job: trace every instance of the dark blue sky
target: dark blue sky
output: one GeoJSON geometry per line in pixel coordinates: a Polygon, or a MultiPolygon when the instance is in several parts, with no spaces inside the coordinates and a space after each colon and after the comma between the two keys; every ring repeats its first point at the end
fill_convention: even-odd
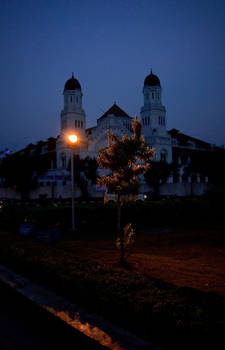
{"type": "Polygon", "coordinates": [[[86,112],[88,127],[96,124],[96,119],[116,101],[119,106],[132,116],[136,114],[140,115],[140,109],[143,103],[142,91],[144,79],[152,67],[154,73],[159,76],[163,90],[163,101],[167,110],[167,128],[177,128],[183,132],[216,144],[225,144],[225,2],[214,0],[195,1],[107,0],[88,0],[46,1],[0,0],[0,111],[1,115],[0,142],[0,150],[9,147],[14,150],[29,144],[59,134],[60,114],[63,104],[62,94],[65,81],[70,77],[72,70],[81,84],[83,93],[83,106],[86,112]]]}

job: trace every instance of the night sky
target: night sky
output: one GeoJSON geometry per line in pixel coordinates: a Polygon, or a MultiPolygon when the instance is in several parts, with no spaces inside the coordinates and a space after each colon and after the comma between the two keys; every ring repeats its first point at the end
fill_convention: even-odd
{"type": "Polygon", "coordinates": [[[17,150],[29,144],[58,135],[60,124],[60,112],[63,106],[63,98],[62,94],[65,82],[70,77],[72,71],[81,84],[83,95],[83,106],[86,113],[88,127],[95,125],[97,119],[115,102],[130,115],[139,114],[143,101],[142,89],[144,80],[152,68],[154,74],[159,76],[163,90],[163,102],[167,110],[167,129],[175,128],[190,135],[218,145],[225,144],[225,2],[214,0],[193,1],[109,0],[69,0],[65,1],[33,0],[0,0],[0,111],[1,115],[0,142],[0,151],[8,147],[13,150],[17,150]]]}

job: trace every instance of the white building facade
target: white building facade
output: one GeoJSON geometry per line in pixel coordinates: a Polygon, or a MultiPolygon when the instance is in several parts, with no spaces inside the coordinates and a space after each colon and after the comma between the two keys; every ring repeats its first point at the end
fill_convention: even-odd
{"type": "MultiPolygon", "coordinates": [[[[76,132],[79,136],[79,144],[77,151],[81,158],[88,156],[92,158],[97,157],[100,147],[107,147],[107,130],[109,129],[118,136],[127,135],[131,135],[131,117],[123,111],[120,107],[115,104],[97,120],[97,126],[86,129],[86,116],[82,104],[82,93],[80,83],[76,80],[73,75],[65,84],[63,95],[64,95],[64,107],[61,113],[61,129],[59,138],[57,144],[57,168],[66,168],[68,165],[69,152],[65,137],[68,132],[76,132]]],[[[143,127],[142,131],[146,142],[151,147],[156,149],[155,161],[164,160],[171,164],[172,160],[172,144],[171,137],[166,128],[166,110],[162,103],[162,89],[159,78],[151,72],[145,79],[143,88],[144,102],[140,115],[143,127]]]]}
{"type": "MultiPolygon", "coordinates": [[[[108,129],[119,137],[132,135],[131,124],[132,118],[115,103],[102,116],[97,119],[97,125],[93,127],[86,129],[86,115],[82,103],[82,89],[80,83],[72,73],[72,77],[65,82],[63,93],[64,101],[61,113],[60,135],[55,140],[55,149],[50,151],[54,154],[51,163],[51,169],[38,180],[39,185],[37,189],[31,191],[30,197],[35,199],[45,194],[51,198],[67,198],[71,196],[71,187],[70,172],[69,168],[71,156],[71,149],[68,147],[67,138],[68,133],[75,133],[79,135],[79,141],[76,147],[75,153],[82,159],[87,157],[92,158],[97,158],[100,147],[107,147],[108,142],[107,133],[108,129]]],[[[211,145],[203,141],[193,138],[181,133],[175,129],[167,131],[166,109],[162,102],[162,87],[159,78],[151,72],[146,77],[144,81],[143,91],[143,105],[140,111],[140,117],[142,124],[142,130],[146,143],[151,147],[155,148],[155,161],[165,161],[168,163],[178,162],[179,172],[175,181],[172,173],[168,178],[167,183],[162,184],[160,192],[165,195],[170,195],[174,194],[179,195],[202,194],[208,186],[208,180],[201,180],[197,173],[195,177],[185,172],[193,151],[203,152],[210,149],[211,145]]],[[[90,185],[89,192],[92,196],[102,196],[102,190],[96,185],[90,185]]],[[[4,188],[0,189],[0,198],[9,196],[1,193],[7,193],[8,189],[4,188]]],[[[142,177],[142,192],[151,190],[144,183],[142,177]]],[[[77,198],[82,194],[79,187],[75,186],[77,198]]],[[[17,198],[18,194],[12,195],[10,188],[10,198],[17,198]]]]}
{"type": "Polygon", "coordinates": [[[172,144],[171,137],[168,132],[166,128],[166,110],[162,103],[162,89],[159,78],[151,72],[145,79],[143,90],[144,100],[144,104],[140,111],[141,118],[143,129],[142,129],[144,137],[146,142],[150,147],[154,147],[156,151],[155,160],[158,161],[166,161],[171,164],[172,160],[172,144]]]}

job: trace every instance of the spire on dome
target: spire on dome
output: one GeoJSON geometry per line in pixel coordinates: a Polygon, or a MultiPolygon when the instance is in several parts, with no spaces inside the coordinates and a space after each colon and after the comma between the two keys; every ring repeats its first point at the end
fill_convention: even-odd
{"type": "Polygon", "coordinates": [[[64,87],[64,91],[67,90],[77,90],[75,89],[81,90],[81,87],[79,81],[75,78],[74,77],[74,72],[72,72],[72,77],[68,80],[66,82],[64,87]]]}
{"type": "Polygon", "coordinates": [[[148,85],[146,86],[160,86],[160,81],[158,77],[159,76],[154,75],[152,72],[152,67],[150,73],[145,79],[144,84],[144,86],[148,85]]]}

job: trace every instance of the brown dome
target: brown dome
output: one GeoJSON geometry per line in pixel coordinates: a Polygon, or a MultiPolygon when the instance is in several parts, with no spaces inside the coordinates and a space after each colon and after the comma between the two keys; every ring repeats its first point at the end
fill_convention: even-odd
{"type": "Polygon", "coordinates": [[[144,86],[148,85],[146,86],[160,86],[160,81],[158,77],[152,73],[152,69],[150,74],[150,76],[149,74],[146,78],[145,77],[144,86]]]}
{"type": "Polygon", "coordinates": [[[74,90],[78,89],[81,90],[81,86],[78,80],[74,78],[74,76],[72,72],[72,77],[68,80],[66,82],[64,87],[64,91],[67,90],[74,90]]]}

